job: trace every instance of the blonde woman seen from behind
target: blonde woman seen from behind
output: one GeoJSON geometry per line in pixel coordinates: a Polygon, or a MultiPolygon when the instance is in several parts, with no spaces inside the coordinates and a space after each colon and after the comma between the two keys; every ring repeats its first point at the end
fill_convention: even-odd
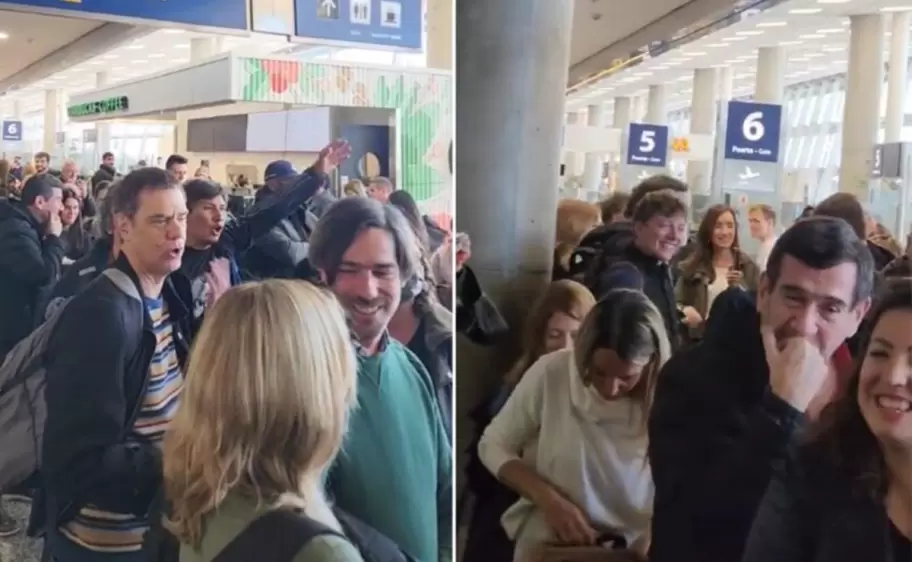
{"type": "MultiPolygon", "coordinates": [[[[208,313],[191,355],[180,409],[164,442],[164,485],[172,510],[167,525],[181,542],[180,562],[210,562],[260,516],[278,509],[300,510],[305,516],[338,532],[341,528],[321,490],[324,471],[337,454],[343,439],[348,414],[356,395],[356,361],[342,309],[327,291],[299,281],[273,280],[233,287],[220,298],[208,313]]],[[[342,536],[324,534],[311,539],[294,558],[295,562],[363,562],[358,550],[342,536]]]]}
{"type": "Polygon", "coordinates": [[[527,370],[503,408],[484,433],[479,446],[480,458],[490,471],[522,497],[502,517],[503,528],[515,542],[514,562],[525,562],[546,544],[595,545],[604,535],[621,536],[640,553],[647,551],[654,489],[647,458],[647,422],[658,372],[670,355],[670,346],[659,310],[639,290],[619,289],[608,292],[586,316],[572,348],[545,355],[527,370]],[[530,443],[536,443],[534,454],[527,454],[530,443]]]}

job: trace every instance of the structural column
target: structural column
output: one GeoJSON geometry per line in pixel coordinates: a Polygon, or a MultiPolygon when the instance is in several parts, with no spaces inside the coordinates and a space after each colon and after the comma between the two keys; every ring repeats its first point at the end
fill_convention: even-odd
{"type": "Polygon", "coordinates": [[[196,38],[191,38],[190,45],[190,58],[192,64],[209,58],[213,56],[218,52],[215,38],[203,37],[198,37],[196,38]]]}
{"type": "Polygon", "coordinates": [[[667,123],[666,87],[663,85],[652,85],[649,89],[647,104],[647,110],[645,118],[645,122],[653,124],[658,124],[663,125],[667,123]]]}
{"type": "Polygon", "coordinates": [[[730,102],[733,98],[733,69],[729,66],[717,68],[718,94],[718,100],[722,102],[730,102]]]}
{"type": "Polygon", "coordinates": [[[453,29],[455,0],[427,0],[426,17],[427,40],[426,53],[427,68],[446,70],[453,70],[453,29]]]}
{"type": "MultiPolygon", "coordinates": [[[[603,177],[604,165],[603,154],[599,153],[586,153],[585,158],[583,181],[583,188],[587,193],[592,192],[601,192],[601,188],[603,177]]],[[[604,127],[604,119],[605,109],[604,104],[594,104],[588,106],[588,112],[587,123],[589,127],[595,127],[599,128],[604,127]]]]}
{"type": "Polygon", "coordinates": [[[910,45],[909,32],[912,12],[897,12],[892,15],[892,28],[889,73],[887,84],[888,91],[887,96],[885,127],[885,143],[902,142],[902,132],[904,117],[905,93],[908,79],[909,49],[910,45]]]}
{"type": "Polygon", "coordinates": [[[646,110],[646,102],[643,96],[635,95],[630,98],[630,122],[641,122],[645,116],[646,110]]]}
{"type": "Polygon", "coordinates": [[[754,101],[777,104],[781,104],[784,95],[785,85],[786,55],[785,49],[781,47],[762,47],[758,51],[756,83],[754,101]]]}
{"type": "MultiPolygon", "coordinates": [[[[583,167],[580,153],[567,150],[564,154],[565,177],[570,177],[580,175],[583,167]]],[[[566,125],[578,125],[580,122],[579,113],[574,111],[566,114],[566,125]]]]}
{"type": "MultiPolygon", "coordinates": [[[[96,132],[96,160],[100,161],[103,154],[111,149],[111,129],[110,124],[103,122],[95,124],[96,132]]],[[[96,89],[105,88],[109,82],[109,76],[107,71],[96,72],[96,89]]]]}
{"type": "MultiPolygon", "coordinates": [[[[695,69],[692,94],[690,133],[704,135],[713,135],[716,131],[716,112],[717,84],[715,68],[695,69]]],[[[709,195],[711,190],[712,160],[703,161],[689,161],[687,165],[686,178],[692,194],[709,195]]]]}
{"type": "Polygon", "coordinates": [[[58,121],[59,103],[59,91],[54,89],[45,91],[44,118],[44,130],[42,146],[42,150],[50,154],[54,153],[56,146],[56,135],[59,129],[58,121]]]}
{"type": "Polygon", "coordinates": [[[17,100],[13,102],[13,119],[21,121],[23,117],[22,105],[21,101],[17,100]]]}
{"type": "Polygon", "coordinates": [[[849,59],[844,109],[841,164],[839,178],[839,191],[855,194],[864,203],[868,198],[868,183],[874,146],[877,142],[880,123],[880,105],[884,66],[883,56],[884,24],[882,15],[851,15],[849,59]]]}
{"type": "MultiPolygon", "coordinates": [[[[887,83],[887,98],[884,141],[888,143],[903,142],[902,133],[904,120],[905,90],[908,81],[909,33],[911,12],[895,12],[892,17],[892,28],[889,73],[887,83]]],[[[909,229],[910,199],[912,188],[908,185],[899,185],[900,197],[897,219],[898,230],[895,235],[904,243],[909,229]]]]}
{"type": "MultiPolygon", "coordinates": [[[[574,0],[460,0],[456,16],[456,114],[460,116],[456,147],[456,165],[459,184],[456,211],[457,229],[468,234],[473,242],[470,264],[485,291],[497,302],[512,327],[520,327],[529,304],[550,281],[554,250],[561,142],[574,0]]],[[[486,352],[462,342],[456,347],[461,379],[457,389],[457,423],[469,423],[467,411],[494,390],[507,361],[511,361],[509,346],[486,352]]],[[[456,449],[461,452],[468,446],[469,432],[458,432],[456,449]]]]}

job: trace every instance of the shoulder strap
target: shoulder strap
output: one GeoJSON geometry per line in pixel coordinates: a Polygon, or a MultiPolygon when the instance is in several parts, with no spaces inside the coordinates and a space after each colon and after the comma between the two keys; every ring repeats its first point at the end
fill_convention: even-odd
{"type": "Polygon", "coordinates": [[[286,509],[277,509],[264,514],[255,520],[213,558],[212,562],[291,562],[298,553],[315,537],[325,535],[345,536],[330,528],[300,513],[286,509]]]}
{"type": "Polygon", "coordinates": [[[133,280],[125,273],[119,269],[113,268],[108,268],[101,273],[106,277],[120,290],[127,295],[141,302],[142,302],[142,298],[133,280]]]}

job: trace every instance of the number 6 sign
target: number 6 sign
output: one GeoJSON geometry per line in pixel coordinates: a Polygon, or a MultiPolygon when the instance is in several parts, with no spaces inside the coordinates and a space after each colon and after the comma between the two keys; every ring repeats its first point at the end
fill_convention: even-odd
{"type": "Polygon", "coordinates": [[[782,110],[781,105],[736,101],[728,103],[728,115],[725,136],[725,159],[762,162],[777,162],[779,157],[782,110]]]}
{"type": "Polygon", "coordinates": [[[2,121],[2,140],[7,141],[22,141],[22,125],[21,121],[2,121]]]}

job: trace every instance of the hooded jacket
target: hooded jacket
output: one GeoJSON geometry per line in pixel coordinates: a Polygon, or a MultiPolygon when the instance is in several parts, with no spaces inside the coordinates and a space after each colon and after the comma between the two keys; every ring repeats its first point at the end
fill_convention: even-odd
{"type": "Polygon", "coordinates": [[[43,234],[43,227],[24,204],[3,199],[0,202],[0,320],[0,359],[21,340],[28,336],[43,318],[44,307],[52,286],[59,279],[65,249],[59,237],[43,234]]]}

